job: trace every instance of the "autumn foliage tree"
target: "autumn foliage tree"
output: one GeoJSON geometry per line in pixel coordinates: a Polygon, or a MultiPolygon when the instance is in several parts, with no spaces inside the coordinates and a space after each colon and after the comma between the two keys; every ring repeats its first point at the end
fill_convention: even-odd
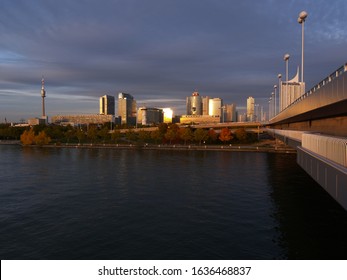
{"type": "Polygon", "coordinates": [[[35,145],[33,144],[40,145],[40,146],[49,144],[51,142],[51,138],[44,132],[46,131],[40,131],[36,136],[33,128],[29,129],[31,130],[25,130],[21,136],[20,135],[20,139],[23,145],[35,145]]]}
{"type": "Polygon", "coordinates": [[[35,142],[35,133],[32,127],[30,130],[25,130],[20,137],[20,140],[23,145],[33,145],[35,142]]]}
{"type": "Polygon", "coordinates": [[[210,142],[214,142],[216,141],[218,136],[215,130],[214,129],[210,129],[208,132],[208,139],[210,139],[210,142]]]}
{"type": "Polygon", "coordinates": [[[233,137],[230,129],[226,128],[222,128],[220,133],[219,138],[223,143],[225,143],[233,139],[233,137]]]}
{"type": "Polygon", "coordinates": [[[50,143],[51,139],[45,132],[46,131],[42,131],[36,136],[35,137],[35,144],[40,145],[38,146],[46,145],[50,143]]]}
{"type": "Polygon", "coordinates": [[[247,138],[247,133],[245,129],[244,128],[240,128],[236,130],[235,133],[236,138],[242,143],[242,142],[246,142],[247,138]]]}

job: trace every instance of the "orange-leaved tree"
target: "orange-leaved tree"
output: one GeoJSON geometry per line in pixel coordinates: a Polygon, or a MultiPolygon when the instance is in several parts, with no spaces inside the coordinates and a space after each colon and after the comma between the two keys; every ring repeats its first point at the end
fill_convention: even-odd
{"type": "Polygon", "coordinates": [[[50,143],[51,139],[45,132],[46,131],[42,131],[36,136],[35,137],[35,144],[40,145],[38,146],[46,145],[50,143]]]}
{"type": "Polygon", "coordinates": [[[35,142],[35,133],[33,129],[34,128],[30,128],[30,130],[26,130],[22,133],[20,137],[20,141],[21,141],[23,145],[33,145],[35,142]]]}
{"type": "Polygon", "coordinates": [[[225,143],[233,139],[233,137],[230,129],[226,128],[222,128],[220,133],[219,138],[223,143],[225,143]]]}

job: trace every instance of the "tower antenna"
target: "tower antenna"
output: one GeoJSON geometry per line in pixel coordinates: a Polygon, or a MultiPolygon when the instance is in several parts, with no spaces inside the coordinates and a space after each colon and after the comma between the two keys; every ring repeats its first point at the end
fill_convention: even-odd
{"type": "Polygon", "coordinates": [[[44,76],[42,76],[41,85],[42,85],[41,89],[42,105],[42,118],[46,118],[45,109],[45,103],[44,99],[46,96],[46,94],[44,86],[44,76]]]}

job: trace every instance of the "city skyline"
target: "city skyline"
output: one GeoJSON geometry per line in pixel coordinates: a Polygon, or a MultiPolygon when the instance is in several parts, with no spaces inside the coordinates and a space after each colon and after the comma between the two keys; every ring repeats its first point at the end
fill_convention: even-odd
{"type": "Polygon", "coordinates": [[[41,115],[40,79],[45,76],[46,112],[48,116],[72,113],[97,113],[95,105],[101,95],[115,95],[119,92],[128,92],[135,96],[139,106],[172,107],[175,114],[183,114],[186,108],[185,99],[196,89],[203,96],[219,97],[227,103],[236,103],[239,110],[245,110],[247,96],[253,96],[265,109],[279,73],[285,74],[283,54],[290,53],[289,80],[294,77],[301,58],[301,27],[297,21],[298,13],[304,9],[309,13],[305,26],[305,79],[306,91],[344,63],[346,58],[347,20],[344,14],[347,9],[347,1],[340,0],[329,3],[325,1],[232,1],[173,1],[109,1],[101,4],[82,1],[51,2],[43,1],[6,1],[2,1],[0,32],[2,39],[0,43],[0,123],[6,119],[13,122],[41,115]]]}

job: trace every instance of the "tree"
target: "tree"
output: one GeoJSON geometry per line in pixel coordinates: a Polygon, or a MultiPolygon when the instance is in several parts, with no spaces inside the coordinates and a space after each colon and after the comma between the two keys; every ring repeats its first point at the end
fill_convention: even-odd
{"type": "Polygon", "coordinates": [[[229,141],[232,140],[233,137],[230,129],[226,128],[222,128],[220,133],[219,138],[224,144],[229,141]]]}
{"type": "Polygon", "coordinates": [[[103,127],[103,128],[98,131],[97,135],[102,139],[103,143],[110,138],[109,133],[109,128],[106,126],[103,127]]]}
{"type": "Polygon", "coordinates": [[[168,129],[166,133],[165,134],[165,138],[170,141],[170,145],[172,142],[172,141],[176,140],[178,138],[178,134],[179,128],[177,124],[172,124],[168,129]]]}
{"type": "Polygon", "coordinates": [[[119,129],[115,129],[112,133],[111,136],[112,142],[113,140],[116,144],[121,137],[121,134],[119,129]]]}
{"type": "Polygon", "coordinates": [[[35,134],[33,128],[30,128],[30,130],[25,130],[20,137],[20,141],[21,141],[23,145],[33,145],[35,142],[35,134]]]}
{"type": "Polygon", "coordinates": [[[208,132],[208,139],[210,139],[210,142],[215,142],[217,139],[217,134],[214,129],[210,129],[208,132]]]}
{"type": "Polygon", "coordinates": [[[81,128],[78,128],[76,134],[76,135],[78,139],[79,143],[81,143],[86,137],[85,131],[81,128]]]}
{"type": "Polygon", "coordinates": [[[141,142],[148,142],[151,138],[151,133],[149,131],[141,130],[140,130],[138,134],[138,137],[141,142]]]}
{"type": "Polygon", "coordinates": [[[76,137],[76,131],[73,127],[69,126],[67,129],[66,133],[65,131],[65,137],[68,144],[70,140],[70,139],[76,137]]]}
{"type": "Polygon", "coordinates": [[[42,131],[36,136],[35,137],[35,143],[40,146],[49,144],[51,142],[51,138],[44,132],[46,131],[42,131]]]}
{"type": "Polygon", "coordinates": [[[157,145],[158,141],[162,141],[164,136],[163,136],[159,130],[160,129],[156,130],[155,130],[150,133],[151,138],[151,140],[152,138],[157,145]]]}
{"type": "Polygon", "coordinates": [[[92,144],[97,138],[98,134],[97,127],[93,125],[90,125],[87,132],[87,137],[91,142],[92,144]]]}
{"type": "Polygon", "coordinates": [[[206,141],[207,140],[209,135],[208,136],[208,131],[204,129],[200,128],[199,128],[194,131],[194,140],[200,143],[199,144],[200,146],[202,141],[206,141]]]}
{"type": "Polygon", "coordinates": [[[193,140],[193,136],[194,137],[192,132],[190,128],[188,127],[184,128],[180,128],[179,130],[179,134],[180,140],[181,138],[184,142],[184,145],[186,145],[186,142],[189,141],[193,140]]]}
{"type": "Polygon", "coordinates": [[[247,138],[247,133],[245,129],[244,128],[240,128],[236,130],[235,133],[236,138],[242,143],[242,142],[246,142],[247,138]]]}
{"type": "Polygon", "coordinates": [[[158,129],[160,133],[162,136],[163,138],[168,129],[168,127],[167,123],[161,123],[158,125],[158,129]]]}
{"type": "Polygon", "coordinates": [[[127,139],[127,140],[132,141],[136,141],[137,139],[137,135],[132,129],[128,129],[128,130],[125,135],[127,139]]]}

